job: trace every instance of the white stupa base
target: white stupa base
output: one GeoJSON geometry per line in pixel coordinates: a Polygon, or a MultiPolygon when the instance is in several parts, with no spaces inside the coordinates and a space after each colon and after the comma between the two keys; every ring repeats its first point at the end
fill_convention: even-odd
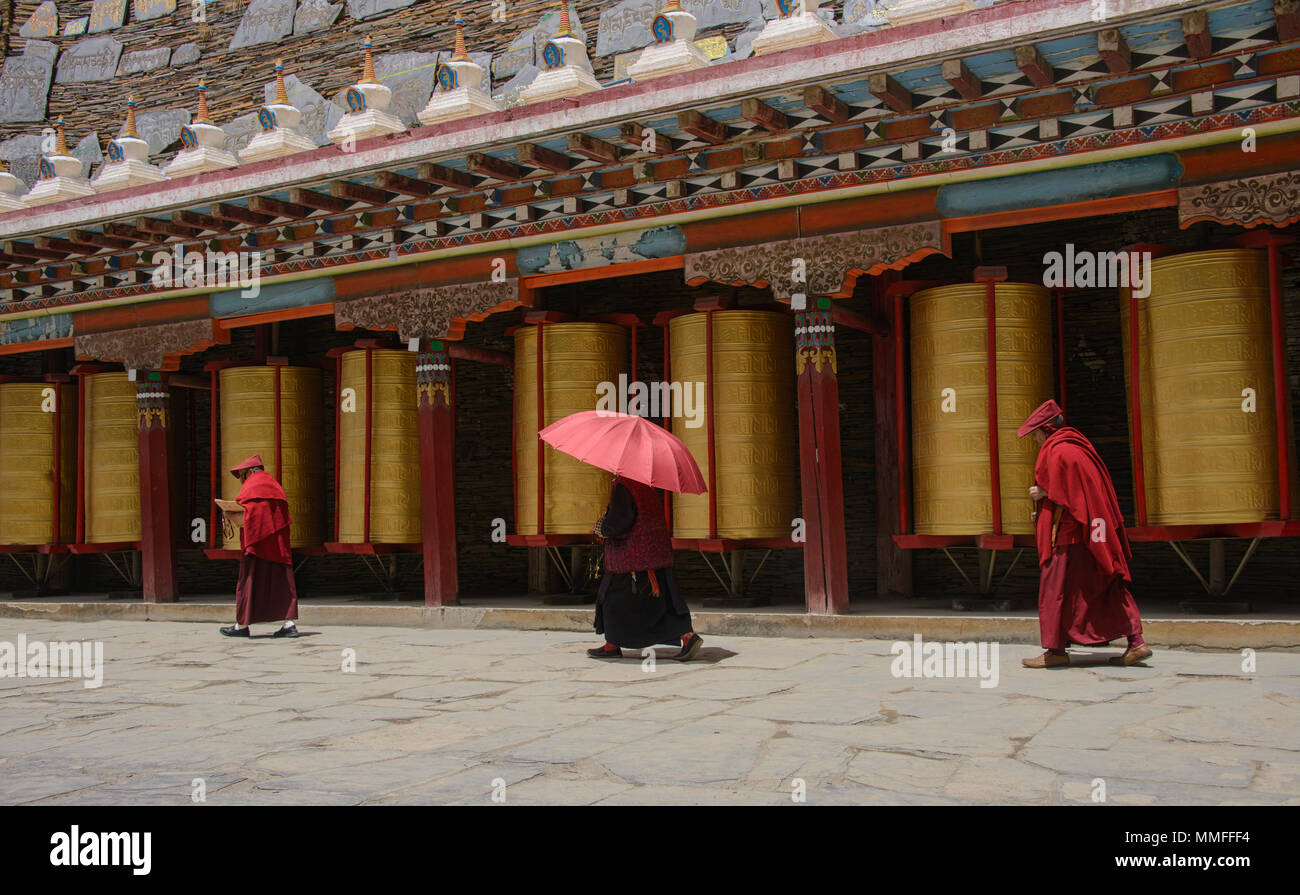
{"type": "Polygon", "coordinates": [[[898,0],[883,10],[890,25],[900,26],[923,20],[954,15],[976,9],[973,0],[898,0]]]}
{"type": "Polygon", "coordinates": [[[163,173],[173,179],[237,166],[240,162],[233,153],[227,150],[202,145],[179,152],[172,161],[162,168],[163,173]]]}
{"type": "Polygon", "coordinates": [[[310,138],[298,132],[278,127],[272,130],[259,132],[238,154],[244,162],[252,162],[281,157],[318,148],[310,138]]]}
{"type": "Polygon", "coordinates": [[[640,81],[684,71],[690,71],[709,66],[711,63],[702,50],[691,41],[679,40],[660,44],[652,44],[646,47],[636,61],[627,69],[627,75],[635,81],[640,81]]]}
{"type": "Polygon", "coordinates": [[[427,104],[417,115],[419,121],[426,126],[440,122],[499,111],[499,106],[480,88],[467,86],[434,93],[427,104]]]}
{"type": "Polygon", "coordinates": [[[20,198],[8,193],[0,193],[0,211],[6,211],[26,208],[29,206],[20,198]]]}
{"type": "Polygon", "coordinates": [[[600,85],[591,73],[573,66],[564,66],[559,68],[542,71],[519,95],[523,103],[535,103],[560,98],[585,94],[600,89],[600,85]]]}
{"type": "Polygon", "coordinates": [[[88,179],[56,176],[38,181],[26,195],[23,200],[27,206],[42,205],[69,199],[96,195],[96,191],[88,179]]]}
{"type": "Polygon", "coordinates": [[[769,54],[792,48],[815,44],[835,39],[835,33],[821,17],[811,12],[804,12],[793,16],[769,20],[759,35],[754,38],[752,48],[754,56],[769,54]]]}
{"type": "Polygon", "coordinates": [[[327,133],[327,137],[336,144],[377,136],[401,132],[405,129],[401,121],[390,113],[376,109],[367,109],[359,112],[351,112],[344,115],[335,126],[327,133]]]}
{"type": "Polygon", "coordinates": [[[91,181],[91,185],[96,192],[102,192],[156,182],[167,179],[165,174],[155,166],[135,159],[124,159],[123,161],[106,163],[95,178],[91,181]]]}

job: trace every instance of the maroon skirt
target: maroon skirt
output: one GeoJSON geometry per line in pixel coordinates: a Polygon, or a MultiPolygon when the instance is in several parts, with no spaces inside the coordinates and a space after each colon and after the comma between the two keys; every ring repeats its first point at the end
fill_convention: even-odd
{"type": "Polygon", "coordinates": [[[245,552],[240,560],[236,593],[236,623],[245,626],[253,624],[298,619],[296,588],[292,566],[270,561],[245,552]]]}

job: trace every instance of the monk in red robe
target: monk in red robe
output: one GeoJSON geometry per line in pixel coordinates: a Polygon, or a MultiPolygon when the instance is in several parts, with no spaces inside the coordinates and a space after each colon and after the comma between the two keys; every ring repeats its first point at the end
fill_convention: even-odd
{"type": "Polygon", "coordinates": [[[1139,663],[1153,655],[1143,640],[1138,608],[1126,585],[1132,581],[1128,566],[1131,552],[1111,477],[1091,442],[1076,429],[1066,426],[1060,406],[1050,399],[1033,412],[1016,434],[1022,438],[1031,432],[1040,446],[1030,496],[1035,502],[1036,540],[1040,569],[1039,612],[1041,640],[1045,653],[1022,662],[1028,668],[1051,668],[1069,665],[1068,644],[1099,646],[1123,636],[1127,638],[1127,650],[1120,656],[1110,658],[1111,664],[1128,666],[1139,663]]]}
{"type": "Polygon", "coordinates": [[[219,629],[224,636],[250,637],[250,624],[284,621],[273,637],[296,637],[298,633],[295,622],[298,616],[297,598],[290,547],[290,519],[286,495],[279,483],[265,471],[259,455],[254,455],[229,471],[242,483],[236,500],[244,509],[244,519],[240,534],[242,548],[236,594],[236,624],[219,629]]]}

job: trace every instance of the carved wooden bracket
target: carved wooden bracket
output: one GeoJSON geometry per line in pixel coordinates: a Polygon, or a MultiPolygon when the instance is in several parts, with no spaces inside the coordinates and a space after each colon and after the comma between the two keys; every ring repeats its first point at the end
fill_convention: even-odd
{"type": "Polygon", "coordinates": [[[1300,170],[1179,188],[1179,228],[1186,228],[1199,221],[1211,221],[1250,228],[1266,224],[1283,227],[1300,220],[1300,170]]]}
{"type": "Polygon", "coordinates": [[[693,285],[708,281],[730,285],[769,286],[778,301],[789,302],[792,294],[801,293],[809,296],[848,294],[860,275],[876,275],[887,269],[900,269],[913,262],[934,253],[950,254],[950,245],[939,220],[823,235],[688,254],[685,258],[685,280],[693,285]]]}
{"type": "Polygon", "coordinates": [[[396,330],[403,341],[414,339],[455,339],[462,336],[466,322],[482,320],[494,312],[513,308],[519,304],[518,279],[509,278],[502,281],[484,281],[402,290],[335,303],[335,324],[338,329],[361,328],[381,331],[396,330]]]}
{"type": "Polygon", "coordinates": [[[201,351],[217,343],[213,320],[206,317],[201,319],[145,326],[108,332],[77,335],[74,328],[74,346],[76,357],[82,361],[119,362],[129,369],[161,371],[177,369],[180,356],[201,351]]]}

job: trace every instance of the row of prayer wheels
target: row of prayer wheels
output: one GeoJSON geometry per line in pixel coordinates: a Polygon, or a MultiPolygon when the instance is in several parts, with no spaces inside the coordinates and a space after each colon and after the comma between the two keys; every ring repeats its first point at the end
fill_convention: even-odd
{"type": "MultiPolygon", "coordinates": [[[[1274,520],[1279,514],[1268,268],[1264,252],[1235,248],[1173,255],[1151,261],[1150,293],[1137,301],[1143,469],[1149,524],[1220,524],[1274,520]],[[1252,389],[1256,404],[1248,413],[1242,402],[1245,388],[1252,389]]],[[[986,284],[961,284],[924,290],[910,297],[912,455],[915,533],[927,535],[981,534],[992,531],[992,484],[988,424],[986,284]]],[[[1037,445],[1030,439],[1017,439],[1016,430],[1033,409],[1053,394],[1051,293],[1038,285],[997,283],[995,305],[998,464],[1003,534],[1032,533],[1027,487],[1033,482],[1037,445]]],[[[1131,373],[1130,303],[1127,289],[1121,289],[1125,385],[1131,373]]]]}

